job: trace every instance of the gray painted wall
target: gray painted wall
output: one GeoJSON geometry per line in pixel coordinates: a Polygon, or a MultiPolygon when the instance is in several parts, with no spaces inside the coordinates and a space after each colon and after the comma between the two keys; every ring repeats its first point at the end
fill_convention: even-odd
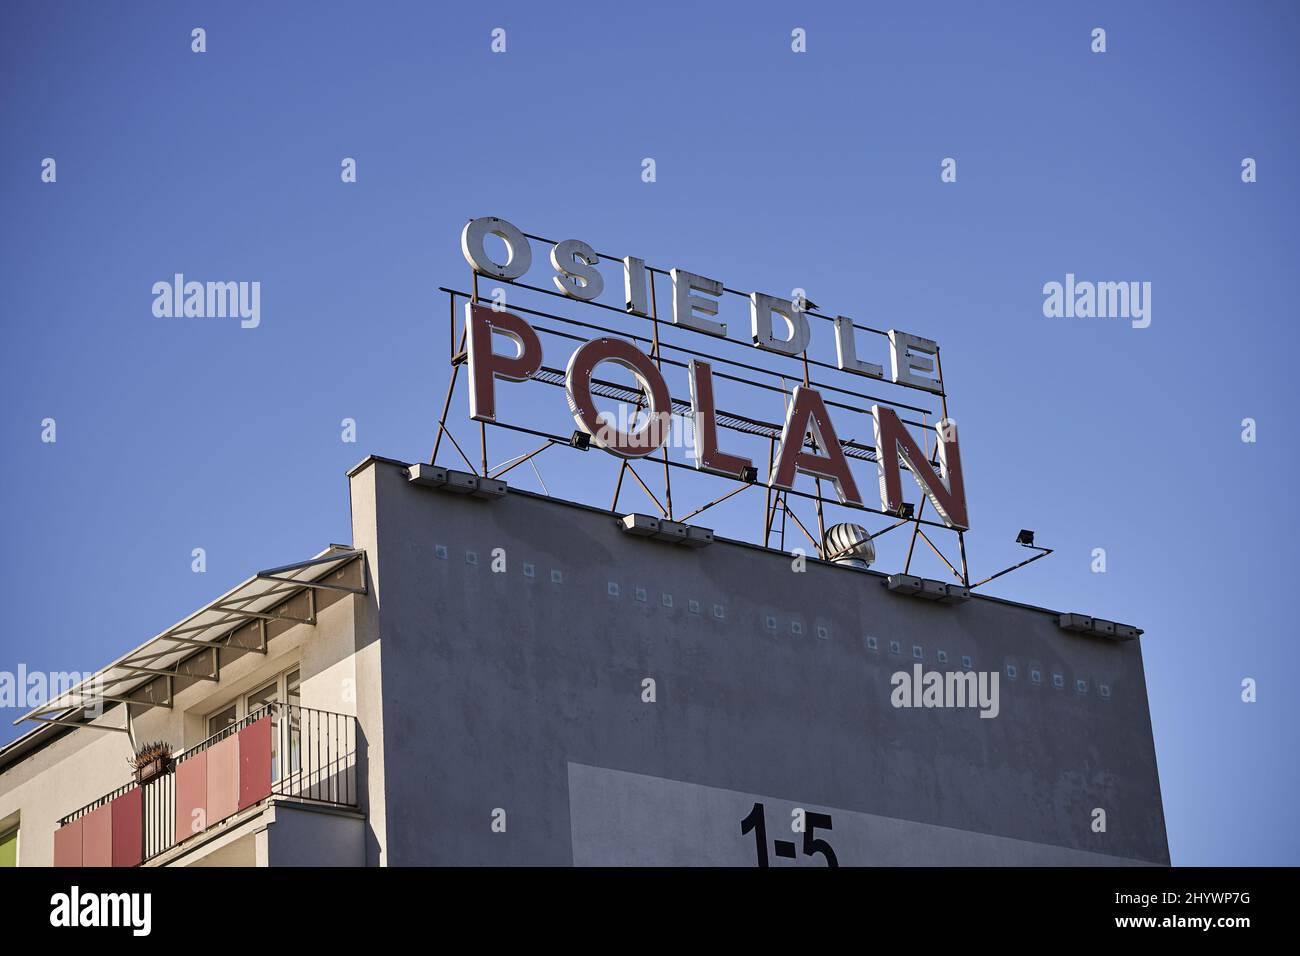
{"type": "Polygon", "coordinates": [[[365,822],[360,814],[338,811],[334,809],[297,805],[287,802],[276,802],[273,818],[263,831],[264,844],[259,849],[259,866],[361,866],[365,860],[365,822]]]}
{"type": "Polygon", "coordinates": [[[758,866],[756,834],[738,840],[738,828],[717,825],[717,821],[747,821],[758,805],[764,821],[764,858],[770,866],[827,866],[830,853],[838,865],[914,866],[919,865],[983,866],[1008,865],[1055,866],[1102,866],[1133,865],[1129,859],[943,826],[833,808],[806,806],[801,802],[571,763],[569,767],[569,796],[575,865],[593,866],[630,865],[653,866],[758,866]],[[832,825],[809,826],[809,810],[824,814],[832,825]],[[816,843],[804,848],[804,833],[830,847],[822,851],[816,843]],[[776,841],[786,842],[787,857],[776,854],[776,841]]]}
{"type": "MultiPolygon", "coordinates": [[[[809,561],[806,573],[793,574],[789,557],[724,540],[698,551],[623,535],[607,513],[516,492],[492,502],[409,485],[403,467],[373,459],[351,475],[356,542],[366,542],[374,587],[369,595],[382,649],[382,703],[357,706],[371,766],[371,863],[379,846],[386,864],[565,864],[584,861],[584,839],[571,820],[570,763],[770,798],[802,807],[967,831],[1004,839],[961,842],[961,853],[922,843],[911,862],[981,862],[979,846],[990,846],[987,863],[1042,863],[1045,854],[1015,849],[1035,844],[1132,860],[1169,862],[1139,642],[1119,643],[1060,631],[1050,613],[983,598],[953,608],[889,594],[878,576],[809,561]],[[916,645],[927,669],[955,669],[967,654],[976,670],[1001,671],[1001,716],[981,720],[974,710],[893,708],[889,675],[911,668],[916,645]],[[491,571],[492,549],[505,548],[507,573],[491,571]],[[642,702],[642,679],[657,681],[657,703],[642,702]],[[1092,833],[1093,808],[1106,810],[1107,833],[1092,833]],[[495,808],[506,810],[506,833],[490,830],[495,808]],[[383,819],[377,824],[373,804],[382,784],[383,819]],[[1064,675],[1065,689],[1052,687],[1052,673],[1064,675]]],[[[690,821],[708,846],[732,836],[743,852],[754,852],[734,811],[690,821]]],[[[640,827],[688,827],[669,813],[640,827]]],[[[888,859],[843,859],[844,863],[900,862],[888,859]]]]}

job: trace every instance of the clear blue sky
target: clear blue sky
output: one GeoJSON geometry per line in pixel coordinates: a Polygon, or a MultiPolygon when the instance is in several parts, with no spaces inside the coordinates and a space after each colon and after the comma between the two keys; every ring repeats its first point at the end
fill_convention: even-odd
{"type": "MultiPolygon", "coordinates": [[[[344,470],[369,452],[413,460],[427,456],[447,375],[444,285],[466,283],[458,229],[472,215],[502,215],[526,229],[779,294],[801,285],[824,308],[938,339],[962,439],[974,530],[968,540],[977,575],[1019,559],[1014,532],[1029,526],[1058,553],[990,589],[1015,599],[1129,621],[1146,629],[1143,645],[1173,860],[1186,864],[1300,864],[1296,695],[1294,427],[1297,87],[1300,15],[1293,3],[744,4],[597,5],[563,11],[535,4],[9,3],[0,16],[0,197],[6,301],[3,391],[6,621],[0,637],[0,668],[96,669],[260,568],[304,558],[350,536],[344,470]],[[154,318],[150,287],[173,275],[262,282],[262,325],[154,318]],[[1152,324],[1043,317],[1041,288],[1069,272],[1093,279],[1152,282],[1152,324]],[[340,183],[342,157],[358,159],[359,182],[340,183]],[[1259,680],[1258,703],[1239,701],[1243,676],[1259,680]],[[940,183],[939,161],[957,158],[958,183],[940,183]],[[208,53],[189,51],[193,27],[207,28],[208,53]],[[507,54],[489,52],[492,28],[507,29],[507,54]],[[1242,157],[1258,160],[1258,183],[1241,183],[1242,157]],[[1091,54],[1089,32],[1106,28],[1108,52],[1091,54]],[[807,29],[808,53],[790,52],[792,28],[807,29]],[[342,418],[357,419],[358,443],[340,442],[342,418]],[[57,159],[57,184],[40,182],[42,158],[57,159]],[[1240,441],[1242,418],[1258,420],[1258,443],[1240,441]],[[207,574],[190,572],[193,547],[207,549],[207,574]],[[57,444],[40,442],[43,418],[57,419],[57,444]],[[656,158],[658,182],[641,182],[642,158],[656,158]],[[1107,549],[1107,574],[1090,572],[1095,547],[1107,549]]],[[[557,454],[543,473],[564,489],[583,481],[580,456],[557,454]]],[[[567,431],[562,396],[554,392],[553,427],[567,431]]]]}

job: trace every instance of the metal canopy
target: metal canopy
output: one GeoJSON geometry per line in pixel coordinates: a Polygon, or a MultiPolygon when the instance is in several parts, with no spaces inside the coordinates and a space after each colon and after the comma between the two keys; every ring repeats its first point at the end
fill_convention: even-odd
{"type": "Polygon", "coordinates": [[[315,624],[315,602],[313,597],[309,617],[295,617],[276,609],[299,593],[326,590],[356,594],[366,594],[366,586],[353,587],[323,582],[326,577],[364,555],[364,551],[333,545],[312,559],[259,572],[220,597],[66,691],[19,717],[13,724],[29,721],[127,732],[128,729],[87,723],[85,708],[103,702],[135,703],[144,706],[171,706],[173,678],[215,680],[218,676],[177,672],[177,665],[205,648],[229,648],[265,653],[265,622],[274,621],[315,624]],[[261,647],[223,644],[235,630],[253,621],[261,622],[261,647]],[[131,700],[128,695],[162,676],[168,679],[167,701],[131,700]]]}

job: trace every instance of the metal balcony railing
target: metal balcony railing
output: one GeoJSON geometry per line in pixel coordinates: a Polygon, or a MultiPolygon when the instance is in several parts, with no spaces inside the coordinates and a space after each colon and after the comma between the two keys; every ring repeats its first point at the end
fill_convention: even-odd
{"type": "Polygon", "coordinates": [[[137,788],[141,789],[143,847],[141,857],[145,862],[221,822],[228,814],[217,819],[204,819],[187,834],[177,841],[177,781],[182,766],[262,720],[270,719],[269,744],[261,737],[255,747],[268,747],[270,752],[253,755],[259,765],[270,764],[270,795],[345,807],[357,807],[356,772],[357,750],[355,717],[277,702],[266,704],[239,721],[173,758],[163,773],[142,785],[132,782],[63,817],[58,823],[61,828],[124,796],[137,788]]]}

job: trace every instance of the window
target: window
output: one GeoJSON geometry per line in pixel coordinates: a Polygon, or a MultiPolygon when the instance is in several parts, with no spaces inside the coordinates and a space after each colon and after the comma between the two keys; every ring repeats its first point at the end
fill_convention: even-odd
{"type": "Polygon", "coordinates": [[[284,707],[276,707],[270,712],[272,732],[272,780],[279,780],[281,776],[281,752],[287,753],[287,763],[284,769],[288,774],[298,773],[301,768],[301,681],[300,668],[295,668],[269,681],[225,708],[207,717],[207,730],[210,737],[261,711],[266,716],[265,707],[270,704],[289,704],[286,720],[284,707]]]}
{"type": "Polygon", "coordinates": [[[15,828],[7,832],[0,833],[0,868],[17,867],[17,857],[19,830],[15,828]]]}
{"type": "Polygon", "coordinates": [[[209,717],[207,723],[207,736],[212,737],[237,722],[237,706],[233,704],[227,708],[209,717]]]}
{"type": "MultiPolygon", "coordinates": [[[[280,701],[280,679],[277,678],[247,696],[246,701],[245,716],[252,716],[267,705],[280,701]]],[[[271,710],[271,780],[278,780],[280,767],[280,732],[281,716],[278,708],[271,710]]]]}
{"type": "Polygon", "coordinates": [[[296,668],[285,676],[286,690],[286,698],[288,705],[288,761],[287,772],[291,775],[299,773],[301,769],[301,725],[302,721],[301,700],[300,671],[296,668]]]}
{"type": "Polygon", "coordinates": [[[279,700],[279,678],[248,695],[245,712],[246,716],[251,715],[266,704],[273,703],[279,700]]]}

